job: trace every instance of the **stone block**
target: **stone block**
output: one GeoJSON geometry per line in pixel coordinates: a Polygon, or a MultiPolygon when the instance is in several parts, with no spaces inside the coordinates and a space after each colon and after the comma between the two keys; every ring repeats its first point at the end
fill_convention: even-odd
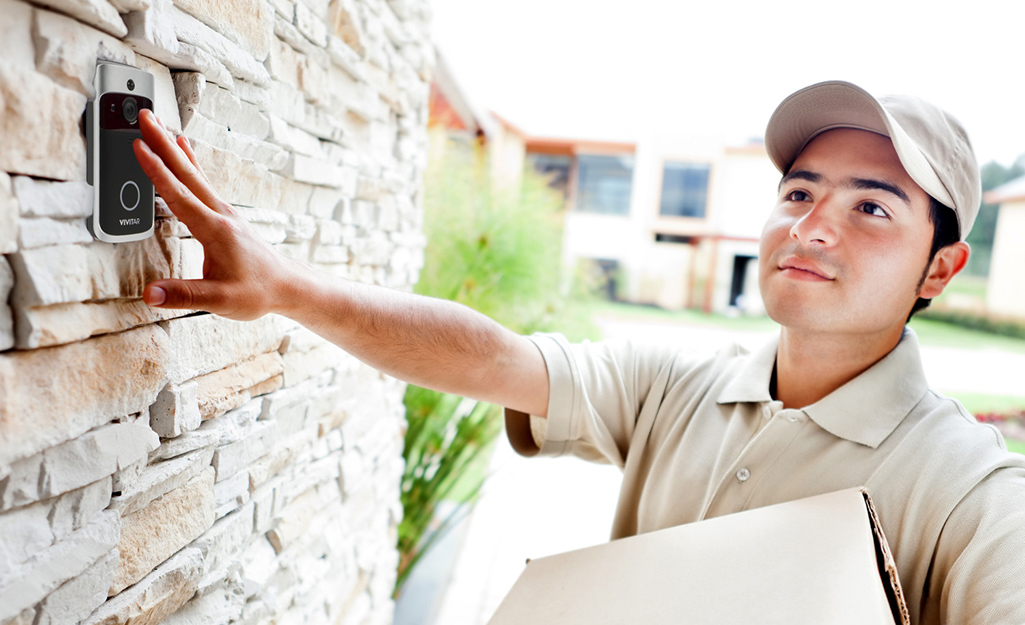
{"type": "Polygon", "coordinates": [[[144,11],[150,8],[152,4],[152,0],[110,0],[112,5],[113,5],[120,15],[136,11],[144,11]]]}
{"type": "Polygon", "coordinates": [[[258,106],[245,101],[235,94],[223,88],[212,88],[204,91],[199,101],[199,111],[210,120],[227,127],[233,132],[244,134],[258,140],[266,140],[270,135],[270,123],[267,115],[261,111],[258,106]]]}
{"type": "Polygon", "coordinates": [[[0,13],[5,17],[0,23],[0,58],[25,64],[26,69],[33,69],[35,52],[32,37],[33,9],[30,4],[16,0],[1,0],[0,5],[0,13]]]}
{"type": "Polygon", "coordinates": [[[306,215],[290,215],[286,231],[286,242],[294,242],[305,241],[313,239],[317,228],[316,223],[313,217],[306,215]]]}
{"type": "Polygon", "coordinates": [[[332,220],[339,205],[345,199],[345,193],[343,189],[327,187],[316,187],[310,198],[308,205],[308,213],[313,217],[322,220],[332,220]]]}
{"type": "Polygon", "coordinates": [[[245,584],[245,592],[247,597],[253,597],[264,587],[280,567],[276,552],[271,543],[267,538],[261,536],[248,545],[244,550],[240,559],[242,566],[242,577],[245,584]]]}
{"type": "Polygon", "coordinates": [[[81,21],[119,39],[127,35],[127,30],[117,11],[114,6],[105,0],[37,0],[36,4],[42,5],[81,21]]]}
{"type": "Polygon", "coordinates": [[[231,579],[199,592],[176,612],[163,621],[161,625],[228,625],[237,621],[242,615],[245,603],[244,586],[241,580],[231,579]]]}
{"type": "Polygon", "coordinates": [[[175,5],[234,42],[253,58],[261,62],[267,57],[273,36],[273,9],[263,0],[175,0],[175,5]]]}
{"type": "Polygon", "coordinates": [[[248,221],[251,228],[262,240],[271,244],[283,242],[286,238],[287,214],[264,209],[246,208],[237,208],[238,212],[248,221]]]}
{"type": "Polygon", "coordinates": [[[0,443],[0,475],[5,475],[10,464],[81,435],[87,431],[115,417],[145,411],[166,383],[167,337],[158,327],[146,326],[115,335],[103,336],[64,346],[21,352],[0,354],[0,443]],[[22,389],[34,389],[31,393],[17,392],[22,389]]]}
{"type": "Polygon", "coordinates": [[[206,51],[192,44],[180,42],[175,35],[175,25],[173,20],[171,0],[153,0],[151,6],[144,10],[134,11],[124,16],[124,23],[129,30],[125,40],[136,52],[159,62],[172,69],[200,72],[211,82],[227,87],[235,85],[230,73],[223,63],[206,51]]]}
{"type": "Polygon", "coordinates": [[[336,66],[345,71],[354,78],[359,79],[365,79],[366,75],[365,63],[363,61],[360,54],[354,50],[340,38],[329,32],[328,37],[327,50],[332,63],[336,66]]]}
{"type": "Polygon", "coordinates": [[[248,503],[250,499],[249,480],[247,473],[242,472],[223,481],[217,482],[214,486],[215,519],[219,519],[248,503]]]}
{"type": "Polygon", "coordinates": [[[280,513],[274,528],[267,532],[267,538],[274,550],[279,555],[294,543],[298,541],[306,530],[311,520],[320,508],[322,503],[315,490],[308,490],[293,499],[280,513]]]}
{"type": "Polygon", "coordinates": [[[193,149],[201,166],[211,183],[226,201],[239,206],[273,208],[279,204],[282,193],[282,177],[270,172],[266,166],[245,159],[226,150],[217,148],[204,141],[197,140],[192,142],[193,149]]]}
{"type": "Polygon", "coordinates": [[[107,506],[111,496],[110,477],[58,497],[25,506],[0,514],[0,534],[6,538],[0,544],[0,579],[4,578],[21,564],[40,551],[61,540],[86,524],[94,515],[107,506]]]}
{"type": "MultiPolygon", "coordinates": [[[[182,128],[186,130],[192,118],[199,109],[207,88],[205,76],[198,72],[176,72],[172,77],[182,128]]],[[[212,84],[211,89],[217,88],[212,84]]]]}
{"type": "Polygon", "coordinates": [[[39,606],[39,615],[35,625],[75,625],[85,618],[106,601],[108,589],[116,572],[120,554],[113,549],[80,575],[66,582],[44,599],[39,606]]]}
{"type": "Polygon", "coordinates": [[[325,161],[300,154],[292,154],[284,168],[282,174],[290,177],[297,181],[318,185],[338,187],[343,175],[343,168],[325,161]]]}
{"type": "Polygon", "coordinates": [[[216,472],[216,480],[220,482],[237,475],[246,475],[248,484],[248,477],[243,470],[249,465],[269,452],[274,446],[274,440],[277,436],[277,424],[273,422],[262,421],[255,424],[244,438],[222,446],[218,447],[213,456],[212,464],[216,472]]]}
{"type": "Polygon", "coordinates": [[[129,589],[106,602],[83,621],[80,625],[156,625],[175,612],[194,595],[203,573],[202,553],[197,549],[186,548],[173,556],[129,589]]]}
{"type": "Polygon", "coordinates": [[[154,280],[179,276],[181,239],[150,237],[145,240],[118,244],[95,242],[85,245],[65,245],[39,249],[23,250],[9,257],[16,272],[17,282],[11,301],[14,306],[31,307],[82,301],[141,297],[145,285],[154,280]]]}
{"type": "Polygon", "coordinates": [[[328,22],[330,34],[336,37],[359,58],[365,58],[366,51],[365,46],[365,34],[363,24],[358,11],[355,0],[335,0],[329,5],[328,22]]]}
{"type": "Polygon", "coordinates": [[[127,489],[123,490],[117,495],[110,498],[109,507],[125,516],[132,514],[146,507],[154,500],[186,484],[202,472],[209,465],[213,455],[213,447],[205,447],[162,462],[158,461],[144,468],[138,479],[127,489]]]}
{"type": "Polygon", "coordinates": [[[53,219],[48,217],[22,218],[19,222],[17,230],[21,250],[50,246],[83,243],[91,243],[94,239],[87,229],[84,220],[80,219],[68,220],[53,219]]]}
{"type": "Polygon", "coordinates": [[[18,505],[23,502],[50,498],[100,480],[146,458],[148,453],[158,447],[159,441],[154,432],[144,425],[133,423],[117,423],[98,428],[79,437],[48,449],[41,454],[39,464],[21,464],[11,475],[11,486],[18,484],[20,488],[5,489],[1,496],[4,504],[18,505]],[[36,468],[36,483],[33,489],[22,476],[29,467],[36,468]]]}
{"type": "Polygon", "coordinates": [[[271,170],[280,170],[285,166],[288,160],[288,152],[276,144],[255,139],[245,134],[230,131],[228,127],[212,121],[201,115],[194,115],[185,133],[192,140],[200,140],[217,147],[228,151],[242,158],[251,160],[262,165],[271,170]]]}
{"type": "Polygon", "coordinates": [[[169,13],[177,39],[182,42],[195,46],[206,51],[223,64],[235,78],[241,79],[263,87],[269,84],[270,78],[265,67],[248,52],[222,34],[191,15],[180,10],[176,7],[172,7],[169,13]]]}
{"type": "Polygon", "coordinates": [[[20,349],[32,349],[66,344],[87,339],[93,336],[120,332],[133,328],[190,314],[192,311],[151,308],[139,299],[118,299],[95,302],[71,303],[31,308],[18,307],[14,311],[16,318],[16,346],[20,349]]]}
{"type": "Polygon", "coordinates": [[[39,552],[0,581],[0,595],[6,599],[0,603],[0,623],[17,615],[23,610],[36,604],[68,580],[77,577],[117,546],[120,537],[121,519],[116,512],[102,511],[83,527],[61,541],[39,552]]]}
{"type": "Polygon", "coordinates": [[[254,504],[250,502],[218,520],[191,545],[201,550],[204,556],[204,565],[207,572],[219,570],[239,558],[244,547],[252,536],[254,525],[254,504]]]}
{"type": "Polygon", "coordinates": [[[240,322],[213,315],[199,315],[160,323],[168,338],[168,352],[170,356],[167,362],[169,381],[176,384],[254,357],[278,349],[281,343],[280,318],[272,315],[248,322],[240,322]]]}
{"type": "Polygon", "coordinates": [[[51,546],[55,539],[48,518],[52,506],[52,502],[41,502],[0,514],[0,534],[5,538],[0,543],[0,580],[7,578],[17,569],[18,565],[28,560],[37,553],[51,546]]]}
{"type": "Polygon", "coordinates": [[[204,419],[213,418],[242,405],[253,397],[267,393],[280,387],[280,376],[284,370],[280,355],[276,352],[270,352],[251,359],[196,378],[198,386],[197,393],[200,413],[204,419]]]}
{"type": "Polygon", "coordinates": [[[187,483],[153,500],[148,506],[124,517],[121,532],[119,568],[108,593],[111,597],[141,580],[162,562],[193,541],[214,523],[213,468],[207,468],[187,483]]]}
{"type": "Polygon", "coordinates": [[[49,523],[56,542],[61,540],[83,526],[98,513],[107,507],[111,499],[111,478],[107,477],[83,487],[64,494],[51,501],[42,503],[50,505],[49,523]]]}
{"type": "Polygon", "coordinates": [[[294,22],[297,29],[311,42],[320,47],[326,47],[327,43],[327,27],[321,18],[316,16],[310,8],[302,2],[298,2],[295,6],[295,17],[294,22]]]}
{"type": "Polygon", "coordinates": [[[18,250],[19,222],[19,202],[14,193],[12,187],[11,178],[5,172],[0,172],[0,254],[8,254],[18,250]]]}
{"type": "Polygon", "coordinates": [[[86,170],[86,154],[84,136],[80,128],[81,115],[85,108],[86,98],[83,94],[61,87],[41,74],[12,64],[0,60],[0,101],[5,102],[0,112],[0,136],[4,136],[4,148],[0,153],[0,170],[60,180],[84,181],[86,170]]]}
{"type": "Polygon", "coordinates": [[[178,385],[169,385],[159,393],[154,403],[150,408],[150,427],[162,438],[172,438],[197,428],[201,422],[197,392],[198,386],[195,380],[178,385]]]}
{"type": "Polygon", "coordinates": [[[271,45],[269,55],[265,62],[266,69],[275,80],[279,81],[292,88],[298,88],[298,77],[299,67],[305,57],[282,40],[274,39],[271,45]]]}
{"type": "Polygon", "coordinates": [[[115,38],[72,18],[45,10],[35,10],[33,36],[35,41],[37,69],[65,87],[75,90],[89,98],[96,97],[93,83],[97,60],[106,60],[129,65],[135,65],[135,53],[131,48],[115,38]]]}
{"type": "Polygon", "coordinates": [[[279,117],[272,115],[269,118],[270,136],[271,140],[290,151],[319,158],[324,156],[320,140],[315,136],[291,125],[279,117]]]}
{"type": "Polygon", "coordinates": [[[250,482],[250,490],[254,491],[285,471],[288,467],[303,463],[308,462],[311,456],[311,450],[315,442],[315,432],[309,429],[305,429],[295,433],[274,445],[270,452],[249,464],[248,471],[250,482]]]}
{"type": "Polygon", "coordinates": [[[199,449],[209,448],[230,443],[247,435],[260,412],[261,400],[256,399],[215,419],[205,421],[198,429],[175,438],[164,441],[160,448],[150,455],[150,461],[174,458],[199,449]]]}
{"type": "Polygon", "coordinates": [[[327,344],[306,352],[290,352],[283,355],[284,369],[284,385],[287,387],[296,385],[327,370],[338,366],[346,357],[344,351],[332,344],[327,344]]]}
{"type": "Polygon", "coordinates": [[[46,217],[60,219],[86,218],[92,214],[93,202],[93,187],[84,181],[68,182],[60,182],[36,179],[24,176],[14,176],[13,181],[13,188],[22,217],[46,217]]]}

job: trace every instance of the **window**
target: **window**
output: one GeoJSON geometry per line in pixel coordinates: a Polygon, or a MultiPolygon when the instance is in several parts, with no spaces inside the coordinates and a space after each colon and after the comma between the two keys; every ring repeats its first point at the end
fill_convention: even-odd
{"type": "Polygon", "coordinates": [[[564,198],[568,197],[569,178],[573,157],[565,155],[529,154],[528,161],[536,172],[546,178],[550,187],[562,193],[564,198]]]}
{"type": "Polygon", "coordinates": [[[576,211],[616,215],[628,215],[630,207],[634,161],[633,155],[613,156],[579,155],[577,159],[578,165],[577,196],[576,211]]]}
{"type": "Polygon", "coordinates": [[[666,161],[664,165],[660,207],[659,211],[661,216],[675,216],[697,218],[704,218],[706,210],[707,190],[710,166],[706,164],[700,164],[666,161]]]}

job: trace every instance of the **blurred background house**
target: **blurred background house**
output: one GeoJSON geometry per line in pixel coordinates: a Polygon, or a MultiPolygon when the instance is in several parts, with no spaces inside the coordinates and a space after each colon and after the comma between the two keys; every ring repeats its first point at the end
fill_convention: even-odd
{"type": "Polygon", "coordinates": [[[1024,175],[985,193],[984,202],[999,205],[990,262],[986,304],[989,313],[995,316],[1025,320],[1025,180],[1025,179],[1024,175]]]}
{"type": "Polygon", "coordinates": [[[760,139],[732,146],[708,137],[652,135],[633,143],[533,136],[497,114],[478,112],[453,77],[440,53],[431,95],[431,125],[464,142],[475,138],[497,184],[516,185],[526,167],[548,177],[550,186],[561,193],[565,201],[563,257],[567,269],[583,272],[609,299],[673,309],[696,308],[706,312],[763,314],[757,283],[758,237],[780,176],[769,161],[760,139]]]}

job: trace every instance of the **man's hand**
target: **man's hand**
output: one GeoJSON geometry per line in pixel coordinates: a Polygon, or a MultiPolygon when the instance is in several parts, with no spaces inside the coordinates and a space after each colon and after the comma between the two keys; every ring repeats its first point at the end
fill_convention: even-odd
{"type": "Polygon", "coordinates": [[[528,339],[512,332],[483,315],[454,303],[334,278],[279,255],[255,235],[232,205],[220,199],[199,167],[187,138],[174,138],[150,111],[141,111],[139,119],[144,139],[133,144],[138,161],[170,208],[204,247],[205,257],[202,280],[158,280],[146,286],[142,299],[151,306],[204,310],[238,320],[252,320],[272,311],[288,316],[372,366],[407,382],[502,405],[529,414],[546,415],[548,398],[547,370],[540,352],[528,339]]]}
{"type": "Polygon", "coordinates": [[[158,280],[145,286],[143,301],[152,306],[204,310],[237,320],[251,320],[275,310],[279,302],[285,301],[281,286],[289,284],[295,264],[274,252],[270,246],[256,236],[232,205],[220,198],[200,168],[190,144],[184,136],[175,139],[150,110],[142,110],[138,118],[144,140],[135,140],[134,149],[138,162],[170,209],[189,229],[193,236],[203,245],[205,256],[202,280],[158,280]]]}

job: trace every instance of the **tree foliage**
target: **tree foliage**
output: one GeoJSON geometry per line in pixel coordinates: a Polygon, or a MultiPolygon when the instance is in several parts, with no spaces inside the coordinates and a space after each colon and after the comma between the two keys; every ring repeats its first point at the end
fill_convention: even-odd
{"type": "MultiPolygon", "coordinates": [[[[538,175],[525,171],[521,186],[506,189],[495,185],[489,173],[489,164],[479,148],[457,144],[441,135],[432,137],[432,157],[425,175],[424,206],[424,229],[428,242],[416,293],[455,301],[486,314],[516,332],[527,333],[549,329],[562,309],[561,276],[562,199],[538,175]]],[[[401,493],[404,515],[398,533],[400,560],[396,594],[420,558],[478,497],[485,476],[483,470],[492,445],[501,430],[501,409],[410,385],[405,398],[408,425],[404,449],[405,468],[401,493]],[[454,513],[439,523],[435,516],[439,502],[446,500],[458,504],[454,513]]]]}

